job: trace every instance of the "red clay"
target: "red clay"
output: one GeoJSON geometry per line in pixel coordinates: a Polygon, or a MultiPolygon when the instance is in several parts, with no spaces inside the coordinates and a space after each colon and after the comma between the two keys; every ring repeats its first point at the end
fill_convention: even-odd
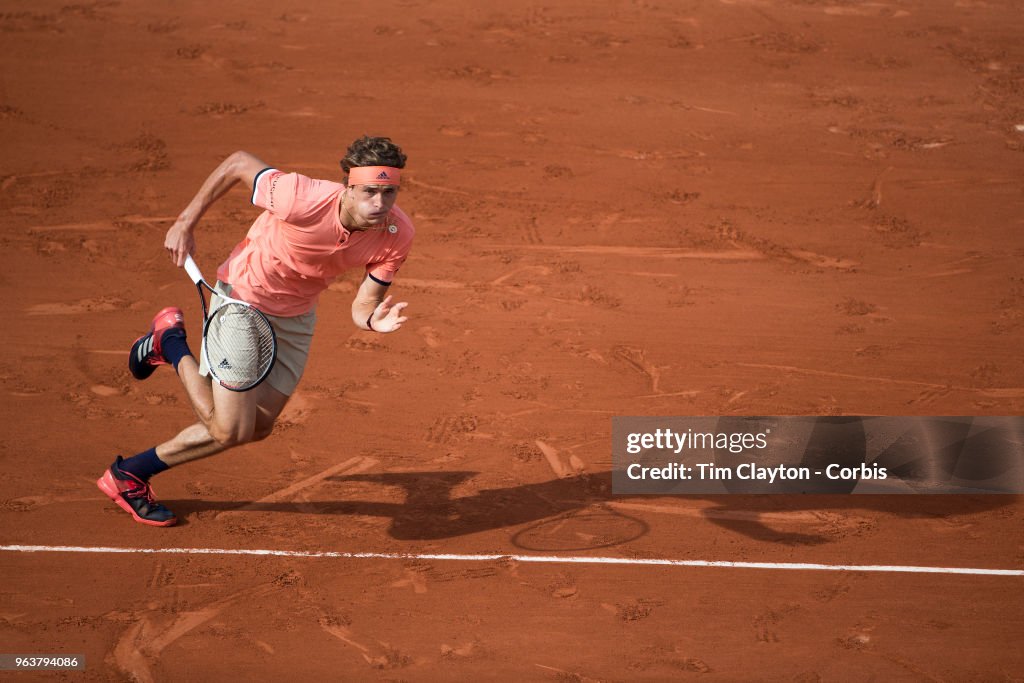
{"type": "MultiPolygon", "coordinates": [[[[5,423],[0,464],[0,544],[559,555],[1020,569],[1024,564],[1021,500],[1016,496],[620,497],[608,490],[612,415],[1018,415],[1024,409],[1023,136],[1024,19],[1016,2],[708,1],[480,5],[462,0],[399,3],[60,3],[11,0],[0,14],[0,204],[5,334],[0,376],[5,423]],[[163,234],[217,162],[236,149],[246,149],[280,168],[336,179],[344,145],[363,133],[390,135],[411,157],[399,203],[417,224],[417,243],[393,290],[411,319],[397,335],[354,331],[348,313],[355,273],[324,294],[308,372],[271,439],[159,475],[158,489],[181,521],[169,530],[137,525],[92,485],[117,453],[130,455],[167,438],[194,418],[173,373],[163,367],[142,384],[129,376],[126,351],[157,309],[174,304],[199,319],[192,283],[162,252],[163,234]]],[[[527,680],[1010,681],[1024,672],[1022,579],[1007,577],[364,559],[25,553],[0,551],[0,651],[85,654],[88,668],[72,680],[527,680]]],[[[237,189],[203,219],[197,257],[212,264],[242,237],[256,213],[237,189]]]]}

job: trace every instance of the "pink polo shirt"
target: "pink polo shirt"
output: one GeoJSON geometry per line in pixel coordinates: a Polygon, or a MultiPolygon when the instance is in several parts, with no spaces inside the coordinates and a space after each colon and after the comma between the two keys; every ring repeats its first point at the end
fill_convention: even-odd
{"type": "Polygon", "coordinates": [[[266,168],[255,179],[252,203],[265,210],[255,221],[244,239],[236,246],[217,272],[218,279],[233,286],[232,295],[271,315],[292,317],[306,313],[315,307],[319,296],[339,274],[351,268],[364,267],[368,275],[382,284],[390,284],[411,249],[415,230],[409,217],[397,207],[393,207],[383,228],[351,232],[342,225],[339,216],[342,184],[266,168]]]}

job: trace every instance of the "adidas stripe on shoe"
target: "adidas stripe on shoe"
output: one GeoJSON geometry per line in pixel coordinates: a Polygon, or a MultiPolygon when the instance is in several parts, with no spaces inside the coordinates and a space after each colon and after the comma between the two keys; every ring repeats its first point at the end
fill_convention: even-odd
{"type": "Polygon", "coordinates": [[[169,364],[162,354],[160,343],[164,333],[171,329],[177,328],[184,332],[184,316],[180,308],[174,307],[167,307],[158,312],[154,318],[150,331],[136,340],[131,349],[128,360],[129,370],[136,379],[143,380],[149,377],[159,365],[169,364]]]}

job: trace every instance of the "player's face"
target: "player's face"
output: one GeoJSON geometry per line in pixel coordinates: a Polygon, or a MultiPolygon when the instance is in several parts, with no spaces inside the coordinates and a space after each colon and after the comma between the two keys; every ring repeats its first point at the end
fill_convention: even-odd
{"type": "Polygon", "coordinates": [[[398,190],[396,186],[372,185],[358,185],[347,188],[348,197],[346,205],[353,224],[348,227],[363,228],[379,224],[384,220],[396,201],[398,190]]]}

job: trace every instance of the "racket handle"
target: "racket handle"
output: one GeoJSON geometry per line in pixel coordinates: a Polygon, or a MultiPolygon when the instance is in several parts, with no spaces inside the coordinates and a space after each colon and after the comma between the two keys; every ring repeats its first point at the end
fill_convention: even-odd
{"type": "Polygon", "coordinates": [[[194,283],[198,285],[204,279],[198,267],[195,263],[191,255],[190,254],[186,256],[184,264],[184,269],[194,283]]]}

